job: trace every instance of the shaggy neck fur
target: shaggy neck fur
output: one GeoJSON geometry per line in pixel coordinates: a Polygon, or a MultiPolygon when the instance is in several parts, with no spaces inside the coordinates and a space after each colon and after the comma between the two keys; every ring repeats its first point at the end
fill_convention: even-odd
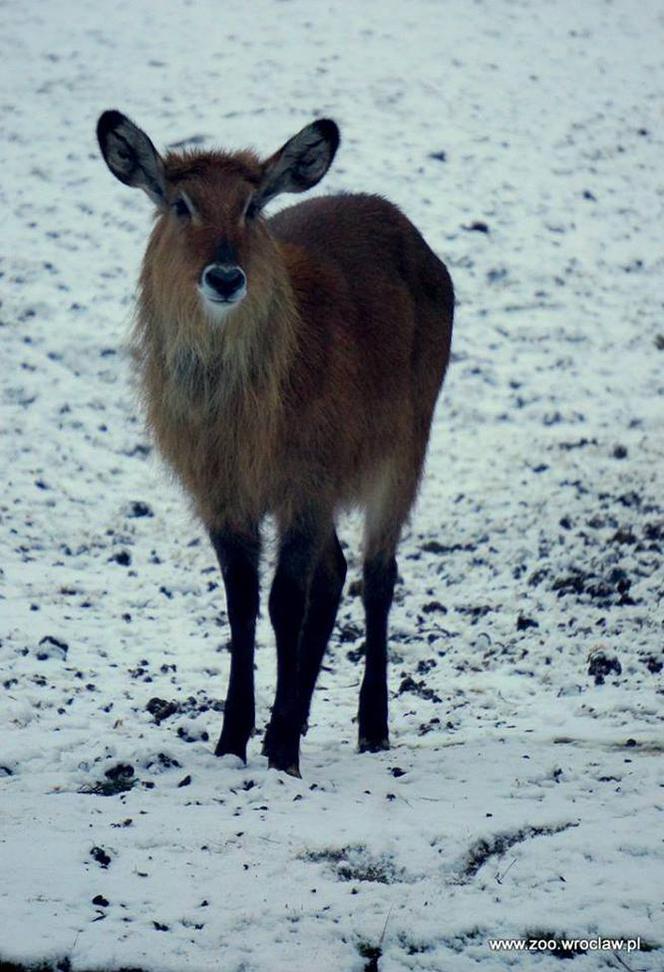
{"type": "Polygon", "coordinates": [[[197,510],[210,530],[226,524],[232,508],[233,519],[258,520],[270,506],[268,492],[273,465],[283,432],[283,403],[295,346],[295,316],[291,286],[284,266],[272,257],[255,277],[262,282],[219,324],[208,319],[198,294],[192,287],[184,299],[177,288],[159,287],[148,250],[141,278],[138,309],[132,343],[135,362],[148,422],[163,454],[195,499],[197,510]]]}

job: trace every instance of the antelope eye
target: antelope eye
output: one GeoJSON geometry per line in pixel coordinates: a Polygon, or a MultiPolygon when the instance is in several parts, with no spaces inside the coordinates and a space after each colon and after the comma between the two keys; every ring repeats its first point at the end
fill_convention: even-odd
{"type": "Polygon", "coordinates": [[[191,211],[187,203],[183,197],[179,196],[172,205],[172,210],[178,217],[187,218],[191,217],[191,211]]]}

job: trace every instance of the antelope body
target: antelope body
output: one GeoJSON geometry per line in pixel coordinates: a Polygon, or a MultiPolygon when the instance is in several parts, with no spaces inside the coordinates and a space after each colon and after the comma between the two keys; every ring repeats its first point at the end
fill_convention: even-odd
{"type": "Polygon", "coordinates": [[[234,754],[246,761],[247,742],[254,729],[254,633],[259,600],[260,521],[272,514],[279,536],[278,563],[268,602],[277,646],[277,690],[263,749],[272,766],[299,776],[299,739],[306,730],[313,689],[337,611],[347,564],[334,528],[339,511],[357,505],[365,510],[363,597],[366,619],[366,665],[359,701],[359,751],[388,749],[387,622],[397,572],[395,554],[401,530],[415,498],[424,460],[434,406],[449,359],[454,299],[449,273],[406,217],[394,206],[376,195],[344,194],[307,200],[266,219],[262,207],[280,192],[301,192],[317,184],[330,166],[340,140],[336,124],[328,119],[311,123],[265,162],[251,152],[172,152],[161,158],[147,135],[116,110],[103,113],[97,129],[102,154],[114,175],[126,184],[142,188],[159,208],[144,258],[134,336],[135,356],[149,424],[160,450],[188,491],[215,549],[224,578],[231,635],[231,672],[217,755],[234,754]]]}

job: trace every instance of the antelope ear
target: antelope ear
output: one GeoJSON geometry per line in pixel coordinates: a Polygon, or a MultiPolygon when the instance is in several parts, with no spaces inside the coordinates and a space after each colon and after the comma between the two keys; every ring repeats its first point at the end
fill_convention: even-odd
{"type": "Polygon", "coordinates": [[[157,206],[164,206],[166,197],[166,179],[164,163],[148,136],[121,113],[115,110],[104,111],[100,117],[97,126],[97,136],[102,156],[113,175],[124,184],[143,189],[157,206]]]}
{"type": "Polygon", "coordinates": [[[340,134],[336,123],[330,119],[320,119],[307,126],[283,145],[281,149],[268,159],[264,164],[262,181],[254,196],[254,203],[259,209],[277,195],[284,192],[297,193],[310,189],[320,181],[328,170],[333,160],[340,141],[340,134]]]}

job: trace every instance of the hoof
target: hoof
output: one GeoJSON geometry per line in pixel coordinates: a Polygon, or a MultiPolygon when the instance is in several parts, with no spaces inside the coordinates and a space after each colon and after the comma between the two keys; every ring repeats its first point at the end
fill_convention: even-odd
{"type": "Polygon", "coordinates": [[[364,736],[359,738],[358,749],[360,753],[368,752],[375,753],[390,750],[389,738],[386,736],[376,739],[364,736]]]}
{"type": "Polygon", "coordinates": [[[268,757],[268,768],[279,770],[297,778],[301,778],[299,767],[299,743],[300,735],[299,730],[288,726],[281,722],[268,724],[264,738],[262,753],[268,757]]]}
{"type": "Polygon", "coordinates": [[[233,740],[225,740],[222,735],[219,740],[215,749],[215,756],[220,757],[227,755],[233,755],[239,758],[246,766],[247,760],[246,749],[246,745],[233,740]]]}
{"type": "Polygon", "coordinates": [[[268,766],[269,769],[275,769],[286,773],[288,775],[300,779],[302,778],[298,765],[294,763],[286,767],[280,765],[278,761],[269,759],[268,766]]]}

